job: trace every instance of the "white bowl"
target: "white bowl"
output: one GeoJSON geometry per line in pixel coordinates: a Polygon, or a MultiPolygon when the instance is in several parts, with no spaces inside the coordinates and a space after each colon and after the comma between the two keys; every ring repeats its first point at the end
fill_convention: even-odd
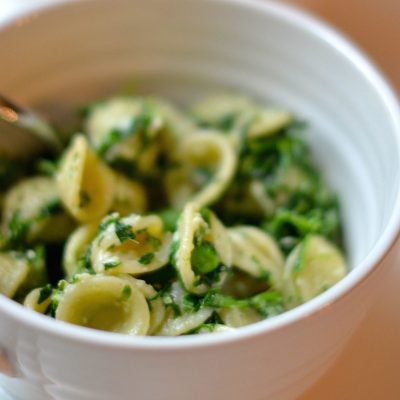
{"type": "Polygon", "coordinates": [[[0,341],[17,373],[17,378],[1,378],[2,385],[17,399],[108,400],[145,399],[155,400],[204,399],[294,399],[323,374],[335,358],[362,318],[385,266],[383,259],[394,242],[400,223],[400,118],[396,99],[378,72],[349,42],[316,20],[291,8],[269,2],[238,0],[134,0],[111,1],[103,0],[75,3],[53,7],[5,26],[0,33],[0,46],[2,53],[0,84],[1,91],[38,107],[57,104],[62,109],[114,91],[128,81],[136,83],[138,90],[166,96],[182,102],[217,88],[234,88],[291,109],[310,122],[309,142],[327,177],[340,194],[348,253],[352,270],[345,279],[319,297],[287,313],[231,333],[174,338],[128,337],[68,325],[29,311],[0,295],[0,341]]]}

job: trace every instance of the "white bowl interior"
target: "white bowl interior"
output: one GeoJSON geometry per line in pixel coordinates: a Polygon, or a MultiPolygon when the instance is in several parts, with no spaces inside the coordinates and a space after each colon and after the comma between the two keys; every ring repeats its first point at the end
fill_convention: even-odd
{"type": "Polygon", "coordinates": [[[123,0],[117,3],[103,0],[96,2],[83,2],[60,12],[52,10],[37,18],[31,17],[19,22],[0,35],[0,46],[3,55],[0,78],[1,90],[15,98],[58,113],[99,97],[112,94],[129,84],[139,92],[164,96],[184,103],[203,94],[226,88],[242,91],[258,98],[262,101],[282,105],[310,123],[309,142],[327,178],[338,192],[341,200],[346,242],[351,268],[355,266],[366,257],[387,226],[394,209],[399,183],[399,145],[388,110],[376,94],[367,76],[360,74],[360,66],[344,57],[339,51],[298,25],[292,24],[290,16],[282,17],[281,12],[272,6],[266,15],[258,3],[253,1],[247,9],[234,0],[228,8],[225,1],[155,0],[137,3],[136,13],[131,0],[123,0]]]}

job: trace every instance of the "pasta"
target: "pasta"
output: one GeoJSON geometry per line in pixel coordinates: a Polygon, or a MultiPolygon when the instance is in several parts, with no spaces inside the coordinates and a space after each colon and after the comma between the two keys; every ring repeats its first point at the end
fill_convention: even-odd
{"type": "Polygon", "coordinates": [[[0,293],[13,298],[19,288],[27,278],[28,274],[29,268],[27,261],[23,259],[17,259],[19,258],[11,253],[0,253],[0,293]]]}
{"type": "Polygon", "coordinates": [[[230,229],[229,232],[231,242],[234,249],[234,265],[239,269],[256,278],[267,277],[274,288],[282,289],[282,279],[284,262],[284,258],[281,251],[277,245],[274,239],[260,229],[252,226],[239,226],[230,229]]]}
{"type": "Polygon", "coordinates": [[[136,213],[124,218],[120,218],[116,212],[102,221],[102,228],[97,237],[93,240],[91,250],[91,260],[93,268],[96,273],[104,272],[109,274],[126,273],[136,275],[150,272],[158,269],[162,267],[168,262],[169,254],[169,246],[171,239],[171,234],[163,232],[163,227],[162,220],[156,215],[141,216],[136,213]]]}
{"type": "Polygon", "coordinates": [[[144,294],[129,280],[118,277],[96,275],[98,276],[92,276],[88,275],[80,278],[77,282],[67,285],[60,297],[59,303],[56,312],[56,318],[62,321],[68,322],[83,326],[110,331],[128,334],[143,335],[147,334],[150,324],[150,312],[144,294]]]}
{"type": "Polygon", "coordinates": [[[63,267],[66,278],[72,278],[75,274],[80,272],[80,261],[86,250],[91,242],[97,234],[98,227],[97,223],[88,224],[80,225],[70,236],[64,247],[63,260],[63,267]]]}
{"type": "Polygon", "coordinates": [[[233,147],[228,139],[223,134],[211,131],[205,132],[200,131],[192,134],[183,139],[178,150],[178,156],[176,162],[181,166],[171,170],[166,177],[167,192],[172,205],[177,208],[183,207],[186,203],[190,201],[194,202],[200,206],[206,206],[216,201],[224,191],[233,177],[236,165],[236,158],[233,147]]]}
{"type": "Polygon", "coordinates": [[[0,159],[0,294],[21,302],[29,309],[67,323],[123,334],[172,336],[226,332],[273,317],[312,299],[342,279],[347,272],[342,236],[339,202],[322,178],[302,137],[306,125],[287,110],[262,105],[243,94],[221,93],[202,99],[184,112],[161,98],[135,96],[113,97],[89,105],[83,110],[82,133],[72,134],[59,159],[35,159],[16,164],[10,159],[0,159]]]}
{"type": "Polygon", "coordinates": [[[90,148],[87,139],[82,135],[77,135],[73,141],[69,149],[67,149],[56,177],[57,187],[59,194],[64,205],[72,216],[80,222],[89,222],[101,218],[111,207],[113,196],[115,182],[113,178],[112,173],[101,161],[90,148]]]}
{"type": "Polygon", "coordinates": [[[174,252],[172,255],[172,261],[176,267],[185,289],[193,293],[200,294],[205,292],[210,286],[209,279],[203,279],[212,273],[212,286],[221,285],[222,277],[224,273],[224,268],[230,266],[231,260],[231,248],[228,236],[222,225],[211,212],[202,215],[197,205],[193,203],[189,203],[185,208],[182,213],[174,239],[174,252]]]}
{"type": "Polygon", "coordinates": [[[14,186],[7,193],[4,200],[2,225],[4,231],[8,231],[10,240],[19,241],[22,237],[31,243],[39,240],[44,242],[53,241],[57,242],[66,238],[73,228],[73,223],[61,207],[60,200],[54,180],[47,177],[37,176],[22,180],[14,186]],[[20,226],[19,231],[15,238],[13,228],[16,225],[20,226]]]}
{"type": "Polygon", "coordinates": [[[317,235],[310,235],[291,252],[287,259],[284,274],[284,283],[286,287],[286,292],[288,296],[288,304],[295,305],[300,304],[309,300],[326,290],[341,279],[342,279],[346,272],[346,266],[344,258],[338,249],[324,238],[317,235]]]}

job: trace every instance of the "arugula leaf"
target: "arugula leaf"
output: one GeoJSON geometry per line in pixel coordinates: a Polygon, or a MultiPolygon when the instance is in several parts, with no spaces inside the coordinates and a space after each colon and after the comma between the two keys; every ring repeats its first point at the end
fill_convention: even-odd
{"type": "Polygon", "coordinates": [[[261,293],[250,298],[248,302],[249,307],[256,309],[262,316],[266,318],[271,316],[278,315],[285,311],[283,303],[283,297],[281,293],[273,291],[267,291],[262,293],[261,293]]]}
{"type": "Polygon", "coordinates": [[[58,309],[59,302],[62,296],[62,291],[58,289],[54,289],[52,294],[51,297],[51,301],[48,307],[47,306],[46,315],[53,317],[54,318],[55,318],[57,307],[58,309]]]}
{"type": "Polygon", "coordinates": [[[53,289],[51,285],[49,284],[48,284],[42,288],[39,293],[39,296],[37,302],[38,305],[42,304],[45,301],[51,296],[53,289]]]}
{"type": "Polygon", "coordinates": [[[153,253],[147,253],[140,257],[138,261],[138,262],[144,265],[146,265],[150,264],[153,260],[155,256],[155,254],[153,253]]]}
{"type": "Polygon", "coordinates": [[[87,244],[83,252],[78,261],[77,269],[76,270],[76,274],[86,273],[93,274],[94,274],[94,272],[91,261],[91,244],[87,244]]]}
{"type": "Polygon", "coordinates": [[[174,318],[175,318],[181,315],[182,313],[179,306],[175,301],[171,293],[169,292],[170,286],[169,286],[159,291],[159,295],[163,301],[166,307],[168,307],[172,309],[174,318]]]}
{"type": "Polygon", "coordinates": [[[132,227],[128,225],[123,224],[121,221],[117,220],[116,222],[115,220],[115,232],[117,236],[121,243],[128,240],[132,240],[136,238],[136,234],[132,231],[132,227]]]}
{"type": "Polygon", "coordinates": [[[99,226],[99,232],[104,232],[108,227],[109,226],[116,223],[117,222],[119,218],[119,214],[117,213],[113,213],[111,214],[106,216],[101,222],[99,226]]]}
{"type": "Polygon", "coordinates": [[[63,210],[61,201],[59,197],[55,197],[49,201],[39,212],[37,217],[36,220],[40,220],[56,214],[61,212],[63,210]]]}
{"type": "Polygon", "coordinates": [[[26,220],[22,219],[20,215],[20,210],[15,210],[8,224],[5,236],[5,247],[10,248],[16,248],[21,247],[21,244],[26,242],[26,238],[31,222],[26,220]]]}
{"type": "Polygon", "coordinates": [[[120,265],[122,263],[119,261],[107,261],[109,262],[105,262],[103,263],[104,269],[104,270],[108,270],[116,267],[120,265]]]}

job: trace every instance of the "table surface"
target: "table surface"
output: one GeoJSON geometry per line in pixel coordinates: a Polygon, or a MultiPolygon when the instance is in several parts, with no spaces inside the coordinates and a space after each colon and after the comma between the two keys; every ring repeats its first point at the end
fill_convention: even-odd
{"type": "MultiPolygon", "coordinates": [[[[312,388],[297,400],[400,400],[400,265],[392,265],[387,272],[377,301],[331,370],[312,388]]],[[[296,4],[312,11],[338,27],[359,44],[373,59],[400,91],[400,53],[397,48],[400,35],[400,24],[395,22],[400,14],[400,0],[286,0],[287,3],[296,4]]],[[[0,0],[2,4],[0,8],[0,22],[28,7],[33,7],[56,0],[0,0]]],[[[0,388],[0,399],[9,400],[2,394],[0,388]]],[[[2,362],[0,357],[0,370],[2,362]]]]}

